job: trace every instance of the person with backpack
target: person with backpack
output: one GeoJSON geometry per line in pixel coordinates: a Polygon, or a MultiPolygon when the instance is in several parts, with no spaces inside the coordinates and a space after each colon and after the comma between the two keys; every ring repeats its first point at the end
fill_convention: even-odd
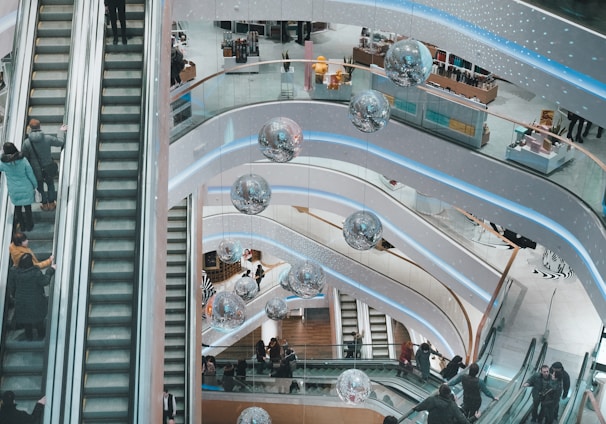
{"type": "Polygon", "coordinates": [[[463,403],[461,408],[466,417],[470,419],[478,413],[482,402],[481,393],[483,393],[493,400],[497,401],[498,397],[493,395],[491,391],[486,386],[483,380],[478,378],[479,370],[479,366],[477,363],[473,363],[469,366],[469,370],[468,374],[460,374],[453,379],[450,383],[451,386],[461,383],[463,387],[463,403]]]}
{"type": "Polygon", "coordinates": [[[41,196],[41,210],[46,211],[52,211],[56,209],[57,192],[56,191],[54,181],[58,174],[58,166],[54,161],[51,154],[51,146],[55,146],[63,149],[65,141],[65,137],[67,129],[67,125],[62,125],[56,136],[45,134],[41,129],[40,121],[36,119],[30,119],[29,126],[30,131],[28,137],[24,140],[22,148],[22,153],[28,160],[34,172],[37,182],[37,190],[41,196]]]}

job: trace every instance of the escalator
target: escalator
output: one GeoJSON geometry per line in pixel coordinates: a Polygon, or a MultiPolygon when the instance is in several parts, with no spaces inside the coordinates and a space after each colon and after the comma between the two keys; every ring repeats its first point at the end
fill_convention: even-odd
{"type": "MultiPolygon", "coordinates": [[[[62,125],[65,112],[65,102],[68,83],[68,70],[70,63],[70,51],[74,0],[40,0],[39,4],[33,48],[33,57],[27,105],[27,118],[35,118],[41,121],[42,130],[49,134],[62,125]]],[[[42,341],[24,341],[21,329],[10,327],[3,333],[2,348],[0,391],[9,390],[14,391],[21,407],[31,410],[37,399],[41,398],[45,392],[46,360],[48,349],[48,336],[42,341]]],[[[41,211],[37,205],[33,205],[33,211],[35,226],[33,231],[27,233],[31,248],[39,259],[46,259],[53,252],[53,237],[56,212],[52,211],[41,211]]],[[[52,147],[52,152],[55,159],[59,156],[59,148],[52,147]]]]}
{"type": "MultiPolygon", "coordinates": [[[[182,203],[170,209],[168,219],[167,271],[166,276],[166,306],[165,313],[166,317],[165,334],[164,384],[170,392],[176,397],[178,410],[187,412],[188,408],[181,404],[182,399],[187,399],[186,395],[187,331],[187,312],[188,274],[187,270],[188,238],[188,211],[187,202],[183,201],[182,203]]],[[[180,413],[175,416],[175,423],[185,423],[187,417],[180,413]]]]}
{"type": "Polygon", "coordinates": [[[143,37],[145,2],[141,0],[127,1],[128,45],[111,45],[111,31],[106,30],[106,46],[104,55],[95,180],[93,188],[94,204],[92,215],[88,285],[88,302],[85,321],[82,389],[80,403],[80,422],[130,422],[135,412],[133,401],[136,388],[134,382],[137,341],[137,306],[139,302],[139,249],[141,238],[138,210],[145,209],[140,205],[141,191],[142,121],[142,96],[144,60],[143,37]]]}
{"type": "Polygon", "coordinates": [[[369,320],[372,345],[372,359],[388,359],[396,355],[390,355],[390,348],[392,349],[390,340],[391,332],[391,323],[385,314],[371,307],[368,307],[369,320]]]}

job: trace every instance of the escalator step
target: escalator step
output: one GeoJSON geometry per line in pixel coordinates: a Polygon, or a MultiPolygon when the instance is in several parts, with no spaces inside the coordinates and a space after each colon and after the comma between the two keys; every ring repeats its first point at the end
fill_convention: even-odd
{"type": "Polygon", "coordinates": [[[71,20],[59,21],[39,21],[37,28],[37,36],[46,38],[47,37],[71,37],[72,24],[71,20]]]}
{"type": "Polygon", "coordinates": [[[132,284],[119,281],[97,281],[95,280],[91,282],[91,289],[90,293],[91,301],[98,302],[113,302],[130,301],[132,298],[132,284]]]}
{"type": "Polygon", "coordinates": [[[104,160],[98,162],[97,170],[98,178],[127,179],[135,179],[137,176],[139,167],[138,165],[138,161],[134,160],[118,160],[117,158],[114,160],[104,160]]]}
{"type": "Polygon", "coordinates": [[[87,368],[92,371],[116,370],[121,369],[126,370],[130,368],[130,353],[128,349],[87,349],[87,368]]]}
{"type": "Polygon", "coordinates": [[[73,17],[73,5],[47,5],[49,4],[40,6],[39,19],[42,21],[72,21],[73,17]]]}
{"type": "Polygon", "coordinates": [[[58,105],[65,106],[65,99],[67,90],[63,88],[35,88],[30,91],[30,97],[29,104],[38,106],[41,105],[58,105]]]}
{"type": "Polygon", "coordinates": [[[47,37],[43,38],[37,38],[36,40],[35,53],[54,54],[69,54],[71,46],[71,39],[68,37],[47,37]]]}
{"type": "Polygon", "coordinates": [[[41,70],[32,72],[31,88],[54,87],[58,87],[56,88],[66,87],[67,78],[68,74],[66,70],[41,70]]]}
{"type": "Polygon", "coordinates": [[[136,86],[141,84],[142,78],[142,73],[140,69],[129,69],[125,70],[121,69],[111,69],[104,71],[104,77],[103,81],[104,87],[131,87],[136,86]]]}
{"type": "Polygon", "coordinates": [[[124,180],[103,180],[97,182],[97,188],[96,193],[98,199],[111,199],[115,200],[119,198],[125,198],[132,199],[137,193],[138,186],[136,181],[124,180]]]}
{"type": "Polygon", "coordinates": [[[122,237],[135,237],[136,223],[134,219],[115,217],[111,219],[96,218],[94,225],[94,236],[99,238],[122,237]]]}
{"type": "Polygon", "coordinates": [[[89,325],[109,325],[120,324],[129,325],[132,319],[132,305],[125,303],[104,303],[94,302],[89,307],[89,315],[88,319],[89,325]]]}
{"type": "Polygon", "coordinates": [[[131,331],[130,327],[116,326],[111,327],[105,326],[102,327],[92,326],[88,330],[87,345],[92,348],[99,347],[107,347],[111,348],[118,347],[130,347],[131,341],[131,331]]]}
{"type": "Polygon", "coordinates": [[[135,200],[127,199],[104,199],[102,198],[97,200],[95,210],[95,214],[96,218],[123,217],[134,217],[136,213],[136,208],[137,204],[135,200]]]}

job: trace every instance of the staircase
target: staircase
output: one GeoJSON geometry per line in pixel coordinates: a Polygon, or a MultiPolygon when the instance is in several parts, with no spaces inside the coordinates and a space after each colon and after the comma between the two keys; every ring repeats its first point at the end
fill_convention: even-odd
{"type": "Polygon", "coordinates": [[[106,29],[106,45],[102,84],[95,184],[91,188],[94,192],[94,206],[91,233],[91,257],[88,287],[89,297],[84,338],[83,381],[80,422],[87,423],[100,422],[127,423],[132,421],[134,392],[133,379],[135,367],[133,362],[136,349],[135,335],[138,324],[135,318],[138,301],[138,263],[140,239],[138,228],[138,207],[140,192],[141,123],[143,119],[141,109],[143,54],[144,0],[130,0],[126,4],[129,45],[112,45],[111,29],[106,29]]]}
{"type": "Polygon", "coordinates": [[[339,297],[341,317],[341,331],[344,345],[342,351],[343,356],[345,356],[345,351],[347,348],[347,344],[353,340],[351,333],[361,331],[359,328],[357,304],[357,300],[353,297],[343,292],[339,292],[339,297]]]}
{"type": "MultiPolygon", "coordinates": [[[[73,7],[73,0],[40,0],[36,28],[35,43],[33,47],[33,59],[28,102],[28,118],[38,118],[41,122],[42,131],[52,135],[63,123],[69,69],[73,7]]],[[[42,341],[20,341],[22,330],[8,329],[3,334],[0,371],[0,391],[11,390],[15,392],[20,408],[31,411],[36,403],[45,393],[47,346],[48,336],[42,341]]],[[[27,233],[31,248],[40,260],[46,259],[52,253],[55,212],[42,212],[36,203],[33,208],[35,227],[33,231],[27,233]]],[[[59,148],[53,148],[54,157],[59,155],[59,148]]]]}
{"type": "Polygon", "coordinates": [[[184,402],[186,398],[187,358],[187,339],[188,323],[187,308],[188,278],[188,214],[187,201],[184,200],[181,204],[173,207],[168,214],[167,266],[166,285],[166,306],[164,378],[164,383],[170,393],[176,397],[178,413],[175,417],[175,423],[180,424],[185,423],[189,417],[183,415],[190,409],[185,407],[184,402]]]}
{"type": "Polygon", "coordinates": [[[387,316],[379,311],[369,306],[368,308],[372,346],[372,359],[390,359],[389,346],[390,340],[389,340],[387,316]]]}

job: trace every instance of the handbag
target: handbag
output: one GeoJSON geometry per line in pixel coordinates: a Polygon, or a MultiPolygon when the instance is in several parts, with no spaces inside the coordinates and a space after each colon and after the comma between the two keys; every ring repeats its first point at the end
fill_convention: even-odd
{"type": "Polygon", "coordinates": [[[53,161],[47,165],[43,166],[40,160],[34,144],[30,141],[31,146],[33,151],[40,166],[43,178],[53,178],[57,176],[58,174],[58,167],[57,163],[53,161]]]}

